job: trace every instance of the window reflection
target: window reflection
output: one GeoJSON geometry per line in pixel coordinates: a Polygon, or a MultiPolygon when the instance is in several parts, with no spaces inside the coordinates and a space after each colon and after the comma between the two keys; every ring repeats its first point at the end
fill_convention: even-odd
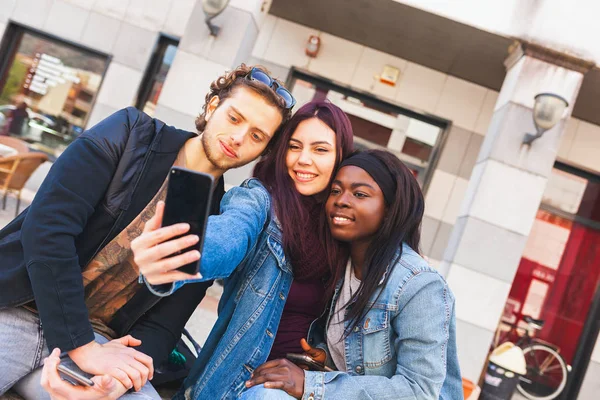
{"type": "Polygon", "coordinates": [[[90,113],[94,99],[99,89],[107,63],[107,58],[91,52],[19,28],[13,37],[15,51],[11,54],[3,55],[10,60],[9,67],[0,82],[0,133],[16,136],[30,143],[32,147],[46,152],[52,155],[58,155],[76,137],[83,131],[90,113]]]}
{"type": "Polygon", "coordinates": [[[508,331],[510,324],[518,323],[523,327],[522,317],[526,315],[545,320],[544,328],[538,333],[538,337],[558,347],[566,362],[571,364],[600,278],[600,181],[596,179],[589,179],[555,168],[549,178],[542,202],[531,231],[504,310],[502,321],[497,328],[501,331],[508,331]]]}

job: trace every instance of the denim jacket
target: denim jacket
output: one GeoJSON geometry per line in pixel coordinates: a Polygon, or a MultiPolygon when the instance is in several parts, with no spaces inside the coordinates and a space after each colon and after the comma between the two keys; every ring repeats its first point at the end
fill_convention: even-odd
{"type": "Polygon", "coordinates": [[[176,282],[166,293],[153,285],[148,287],[158,295],[168,295],[185,284],[227,277],[218,310],[219,316],[197,360],[175,399],[236,399],[245,388],[245,383],[255,369],[266,361],[271,349],[293,278],[291,266],[284,255],[281,230],[272,210],[270,195],[257,179],[249,179],[240,186],[230,189],[225,195],[221,203],[221,215],[209,217],[200,267],[201,279],[176,282]]]}
{"type": "MultiPolygon", "coordinates": [[[[386,284],[379,287],[372,297],[372,308],[344,341],[346,361],[345,372],[305,372],[305,387],[303,399],[342,399],[346,400],[371,399],[452,400],[463,399],[462,385],[457,356],[455,324],[455,304],[454,297],[444,279],[413,250],[404,243],[399,261],[388,269],[386,274],[391,274],[386,284]]],[[[332,313],[343,282],[338,282],[333,298],[329,316],[312,324],[308,342],[327,351],[325,337],[327,323],[332,313]]],[[[327,363],[332,366],[330,356],[327,363]]]]}

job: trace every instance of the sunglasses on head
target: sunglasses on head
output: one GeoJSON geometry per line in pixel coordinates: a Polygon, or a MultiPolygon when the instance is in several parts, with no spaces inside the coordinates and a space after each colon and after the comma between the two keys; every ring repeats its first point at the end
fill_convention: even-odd
{"type": "Polygon", "coordinates": [[[254,81],[260,82],[266,85],[270,88],[284,100],[286,109],[292,109],[296,103],[296,100],[290,92],[285,88],[281,86],[272,78],[268,74],[261,70],[257,68],[253,68],[247,76],[247,79],[254,81]]]}

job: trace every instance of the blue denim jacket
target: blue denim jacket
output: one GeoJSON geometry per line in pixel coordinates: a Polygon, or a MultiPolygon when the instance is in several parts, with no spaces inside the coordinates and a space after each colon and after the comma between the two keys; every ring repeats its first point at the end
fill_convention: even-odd
{"type": "MultiPolygon", "coordinates": [[[[463,399],[461,376],[457,356],[455,325],[455,302],[454,297],[444,279],[408,246],[404,243],[400,260],[385,273],[391,274],[385,286],[381,285],[373,297],[373,307],[344,341],[346,360],[346,372],[306,372],[304,399],[379,399],[450,400],[463,399]]],[[[324,336],[327,319],[312,324],[308,342],[326,349],[324,336]]],[[[338,282],[332,303],[332,308],[337,298],[342,282],[338,282]]],[[[327,361],[331,365],[330,356],[327,361]]]]}
{"type": "Polygon", "coordinates": [[[201,279],[176,282],[167,292],[159,291],[157,287],[149,286],[154,293],[162,296],[170,294],[184,284],[226,277],[224,291],[219,304],[219,316],[199,356],[176,399],[236,399],[245,388],[245,383],[255,369],[266,361],[271,349],[293,278],[291,266],[287,261],[283,251],[281,230],[272,210],[270,195],[257,179],[249,179],[239,187],[234,187],[225,194],[221,203],[221,215],[209,217],[200,267],[201,279]]]}

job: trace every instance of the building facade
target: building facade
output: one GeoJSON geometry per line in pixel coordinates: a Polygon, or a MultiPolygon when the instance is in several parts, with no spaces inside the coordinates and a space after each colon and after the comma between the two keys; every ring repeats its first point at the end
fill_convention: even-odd
{"type": "MultiPolygon", "coordinates": [[[[546,320],[538,336],[556,346],[572,369],[566,391],[591,400],[600,389],[600,344],[596,345],[600,318],[600,117],[595,93],[600,92],[600,46],[593,40],[599,32],[592,17],[598,6],[585,1],[482,1],[304,0],[233,0],[212,22],[221,28],[218,36],[210,36],[200,0],[0,0],[0,110],[7,120],[11,107],[23,101],[28,104],[31,119],[19,134],[35,146],[56,156],[81,132],[120,108],[134,105],[176,127],[192,130],[212,79],[241,62],[266,65],[276,77],[286,81],[300,104],[315,98],[328,98],[345,110],[351,118],[359,148],[387,148],[411,167],[425,191],[426,205],[421,252],[445,275],[456,296],[460,363],[464,377],[478,381],[493,343],[512,324],[521,324],[524,314],[546,320]],[[560,95],[570,103],[558,123],[530,146],[522,145],[524,135],[535,131],[532,116],[535,95],[547,92],[560,95]],[[311,37],[317,37],[320,45],[314,58],[306,52],[311,37]]],[[[251,174],[251,166],[226,173],[226,182],[233,186],[251,174]]]]}

